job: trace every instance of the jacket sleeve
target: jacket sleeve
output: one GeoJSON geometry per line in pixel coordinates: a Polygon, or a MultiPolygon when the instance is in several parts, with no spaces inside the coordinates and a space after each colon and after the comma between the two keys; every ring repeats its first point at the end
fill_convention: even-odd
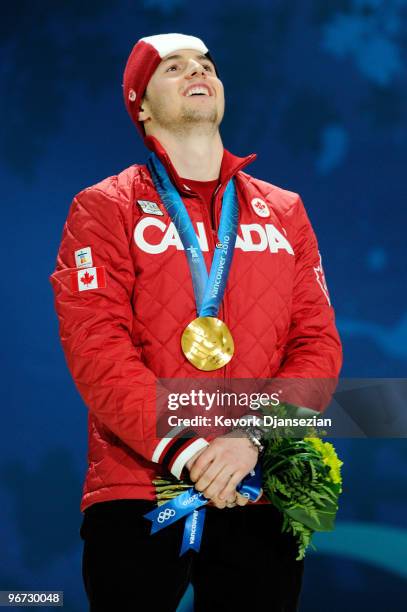
{"type": "Polygon", "coordinates": [[[206,446],[208,442],[189,430],[171,432],[165,437],[157,437],[156,376],[143,362],[140,347],[133,344],[131,337],[133,321],[132,294],[137,289],[135,272],[130,252],[131,228],[126,228],[124,213],[118,199],[93,186],[78,194],[72,202],[63,231],[55,270],[50,277],[59,324],[60,338],[68,368],[81,397],[91,413],[124,443],[148,460],[163,465],[179,478],[184,465],[195,452],[206,446]],[[93,260],[88,268],[76,268],[75,251],[91,247],[93,260]]]}
{"type": "Polygon", "coordinates": [[[294,244],[295,266],[295,274],[292,301],[291,321],[282,361],[275,377],[287,379],[285,389],[293,399],[292,403],[321,411],[327,406],[336,387],[342,364],[342,346],[335,323],[335,316],[325,278],[317,240],[301,198],[298,195],[293,222],[295,235],[294,244]]]}

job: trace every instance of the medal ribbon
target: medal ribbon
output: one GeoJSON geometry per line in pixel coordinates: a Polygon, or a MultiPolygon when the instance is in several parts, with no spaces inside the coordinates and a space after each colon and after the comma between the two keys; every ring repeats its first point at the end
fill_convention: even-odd
{"type": "MultiPolygon", "coordinates": [[[[181,550],[179,556],[183,555],[187,550],[192,549],[198,552],[200,547],[205,518],[205,508],[201,508],[210,501],[193,487],[175,498],[163,504],[143,516],[152,522],[151,529],[151,534],[155,533],[186,516],[181,550]]],[[[242,481],[236,488],[237,492],[246,497],[251,501],[256,500],[259,495],[261,489],[262,477],[261,464],[259,461],[255,467],[242,481]]]]}
{"type": "Polygon", "coordinates": [[[166,169],[157,156],[153,152],[148,160],[147,165],[156,188],[175,226],[184,247],[192,277],[197,313],[199,317],[210,316],[216,317],[223,297],[232,261],[237,234],[238,216],[238,203],[235,184],[232,178],[228,183],[224,192],[218,236],[223,248],[216,248],[212,262],[209,277],[201,249],[190,218],[181,197],[169,178],[166,169]]]}
{"type": "MultiPolygon", "coordinates": [[[[191,274],[198,317],[210,316],[216,317],[223,297],[232,261],[237,234],[238,216],[238,203],[236,189],[233,179],[228,182],[224,193],[218,235],[222,247],[215,250],[209,274],[208,274],[203,254],[188,213],[180,195],[171,181],[164,166],[153,152],[148,159],[147,165],[156,189],[174,224],[184,248],[191,274]]],[[[199,550],[203,531],[206,509],[201,507],[210,501],[192,487],[182,494],[149,512],[144,517],[152,521],[151,534],[156,532],[186,516],[180,556],[190,549],[199,550]]],[[[237,486],[237,491],[253,501],[258,497],[261,487],[261,468],[259,462],[253,471],[237,486]]]]}

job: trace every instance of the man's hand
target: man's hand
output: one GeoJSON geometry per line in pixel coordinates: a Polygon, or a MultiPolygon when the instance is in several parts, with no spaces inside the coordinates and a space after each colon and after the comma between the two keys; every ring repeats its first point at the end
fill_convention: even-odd
{"type": "Polygon", "coordinates": [[[206,448],[199,451],[187,462],[186,466],[190,473],[190,478],[195,484],[195,488],[200,491],[219,508],[230,507],[235,504],[244,505],[250,500],[236,492],[236,487],[255,466],[258,458],[258,451],[252,444],[245,434],[234,431],[213,440],[206,448]]]}
{"type": "MultiPolygon", "coordinates": [[[[235,507],[236,505],[240,505],[244,506],[249,500],[235,491],[235,493],[224,499],[214,498],[206,505],[211,506],[215,506],[220,509],[227,507],[235,507]]],[[[193,465],[196,460],[205,449],[201,449],[196,452],[186,464],[186,468],[190,471],[193,465]]]]}

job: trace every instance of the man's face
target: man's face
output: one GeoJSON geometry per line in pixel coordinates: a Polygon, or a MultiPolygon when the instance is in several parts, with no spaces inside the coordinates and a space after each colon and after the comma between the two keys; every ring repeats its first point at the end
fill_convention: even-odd
{"type": "Polygon", "coordinates": [[[205,56],[194,50],[180,50],[164,57],[151,78],[144,96],[142,106],[143,110],[139,115],[140,120],[144,120],[144,126],[147,134],[154,134],[155,125],[173,132],[180,132],[189,131],[198,127],[212,132],[217,129],[222,120],[224,112],[224,91],[222,83],[216,76],[214,65],[205,56]]]}

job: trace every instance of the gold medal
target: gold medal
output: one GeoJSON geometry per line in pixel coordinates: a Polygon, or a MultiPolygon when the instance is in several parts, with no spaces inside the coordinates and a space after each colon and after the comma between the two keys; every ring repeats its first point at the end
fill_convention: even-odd
{"type": "Polygon", "coordinates": [[[209,316],[195,318],[185,329],[181,338],[181,344],[183,352],[187,359],[198,369],[205,371],[210,371],[218,369],[226,365],[232,358],[234,351],[234,343],[233,338],[226,324],[218,318],[209,316]]]}

